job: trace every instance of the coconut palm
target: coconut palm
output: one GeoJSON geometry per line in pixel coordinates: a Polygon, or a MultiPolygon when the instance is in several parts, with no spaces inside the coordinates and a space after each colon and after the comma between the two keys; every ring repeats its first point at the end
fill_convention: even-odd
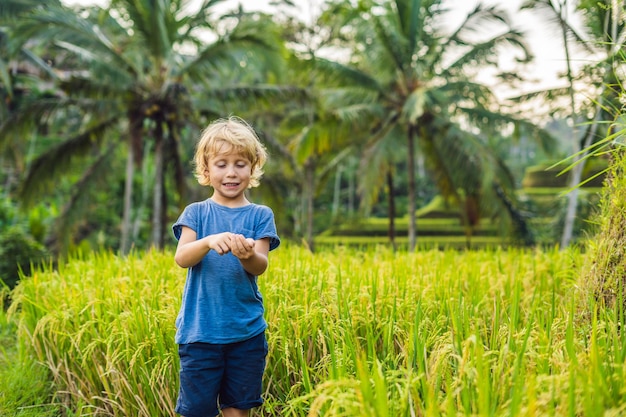
{"type": "Polygon", "coordinates": [[[286,55],[286,64],[282,82],[297,87],[299,94],[291,94],[297,101],[286,101],[263,110],[257,124],[264,132],[263,137],[278,163],[273,163],[268,169],[263,189],[275,189],[274,196],[282,196],[277,205],[290,207],[283,214],[290,214],[290,230],[294,237],[301,238],[310,250],[315,250],[314,239],[315,199],[331,176],[345,161],[348,156],[356,154],[353,146],[363,125],[356,120],[346,120],[329,107],[329,99],[326,93],[325,74],[320,74],[316,65],[320,51],[332,44],[336,33],[327,30],[322,21],[305,22],[286,13],[277,17],[281,27],[281,36],[291,46],[286,55]]]}
{"type": "MultiPolygon", "coordinates": [[[[34,95],[42,96],[48,94],[39,87],[45,80],[49,80],[53,75],[52,68],[25,44],[13,41],[10,32],[10,26],[23,15],[40,5],[36,0],[7,0],[0,5],[0,124],[4,123],[9,117],[15,116],[21,104],[34,95]]],[[[0,139],[0,148],[6,155],[10,155],[7,162],[12,166],[4,172],[7,176],[6,189],[13,188],[13,176],[21,176],[25,167],[28,150],[32,148],[32,141],[18,140],[11,140],[16,138],[4,134],[0,139]],[[11,170],[15,169],[16,173],[12,174],[11,170]]],[[[21,140],[24,136],[22,132],[16,132],[21,140]]]]}
{"type": "MultiPolygon", "coordinates": [[[[358,8],[345,1],[336,2],[329,10],[328,19],[341,19],[341,26],[350,39],[351,60],[346,63],[327,61],[322,63],[342,86],[343,94],[336,94],[336,107],[348,109],[347,117],[370,121],[370,141],[390,140],[399,127],[405,136],[408,177],[409,249],[416,247],[416,203],[415,160],[417,143],[441,193],[459,204],[469,234],[480,217],[494,215],[501,210],[509,213],[516,205],[505,205],[502,196],[507,196],[507,203],[514,202],[514,180],[505,165],[489,148],[484,137],[514,123],[545,139],[546,134],[528,122],[505,113],[497,105],[493,91],[476,79],[477,72],[495,63],[499,48],[505,46],[516,48],[520,61],[530,60],[522,34],[509,25],[505,14],[495,7],[477,6],[449,34],[441,28],[446,19],[445,2],[433,0],[384,0],[359,3],[358,8]],[[493,30],[485,38],[475,37],[475,30],[495,23],[501,24],[500,30],[493,30]]],[[[370,178],[363,176],[367,184],[370,178]]]]}
{"type": "MultiPolygon", "coordinates": [[[[130,247],[131,214],[135,168],[145,162],[145,157],[150,155],[154,165],[153,178],[142,179],[153,183],[152,200],[152,246],[162,247],[168,194],[165,187],[166,172],[171,172],[181,201],[185,196],[184,163],[190,156],[181,154],[181,145],[195,133],[208,118],[224,115],[223,101],[245,97],[249,100],[272,91],[268,88],[231,84],[242,65],[253,71],[253,62],[279,63],[275,54],[278,43],[267,20],[252,19],[243,13],[229,15],[221,20],[212,14],[218,0],[204,0],[195,12],[190,1],[112,0],[107,9],[89,8],[79,13],[60,7],[42,7],[35,10],[13,32],[22,39],[36,39],[56,53],[60,74],[57,81],[60,94],[46,102],[39,101],[29,108],[22,109],[22,118],[36,118],[49,111],[69,118],[72,111],[79,122],[75,132],[47,151],[36,160],[24,183],[24,197],[29,198],[48,184],[46,180],[63,168],[60,162],[70,162],[95,150],[92,160],[101,167],[108,167],[102,158],[121,145],[127,152],[121,249],[125,253],[130,247]]],[[[104,175],[92,165],[85,173],[95,177],[104,175]]],[[[7,129],[20,124],[10,120],[3,127],[7,129]]],[[[76,189],[76,198],[85,195],[84,190],[76,189]]]]}
{"type": "Polygon", "coordinates": [[[388,200],[388,235],[391,246],[395,250],[397,246],[395,241],[396,233],[395,221],[396,213],[395,190],[395,181],[400,161],[405,159],[403,153],[398,151],[404,149],[405,143],[405,134],[397,125],[394,130],[389,132],[384,140],[375,140],[370,142],[363,151],[359,170],[362,180],[359,184],[359,193],[362,199],[362,205],[365,213],[369,213],[371,205],[378,200],[380,191],[386,188],[388,200]]]}
{"type": "MultiPolygon", "coordinates": [[[[626,38],[623,3],[616,0],[605,0],[601,2],[574,2],[566,0],[526,0],[521,8],[533,10],[546,17],[561,37],[565,56],[567,87],[567,94],[570,105],[568,117],[572,120],[574,144],[572,157],[567,159],[572,164],[563,171],[570,171],[569,183],[570,189],[568,196],[561,247],[565,248],[571,243],[578,204],[578,189],[589,150],[599,138],[598,128],[601,123],[611,119],[612,115],[611,108],[616,108],[610,102],[615,100],[619,94],[614,87],[620,83],[615,70],[622,61],[620,57],[622,46],[626,38]],[[581,49],[589,55],[592,63],[581,68],[578,73],[574,70],[572,57],[575,48],[581,49]],[[587,33],[581,33],[572,26],[573,19],[569,16],[577,3],[587,33]],[[583,102],[575,99],[575,95],[581,88],[576,86],[582,81],[585,86],[585,96],[590,98],[583,102]]],[[[540,92],[545,96],[554,96],[554,90],[540,92]]]]}
{"type": "MultiPolygon", "coordinates": [[[[274,153],[284,161],[279,176],[283,183],[293,184],[292,190],[284,190],[284,194],[297,192],[296,202],[293,208],[293,218],[296,234],[303,236],[305,244],[311,251],[315,251],[314,238],[314,213],[315,199],[324,183],[328,180],[334,169],[338,167],[348,155],[355,153],[352,147],[353,139],[360,127],[343,121],[326,108],[319,91],[310,85],[306,90],[307,100],[301,100],[301,105],[286,109],[278,121],[277,138],[265,137],[271,147],[278,152],[274,153]]],[[[300,65],[307,64],[301,60],[300,65]]],[[[268,181],[276,181],[276,177],[268,181]]]]}

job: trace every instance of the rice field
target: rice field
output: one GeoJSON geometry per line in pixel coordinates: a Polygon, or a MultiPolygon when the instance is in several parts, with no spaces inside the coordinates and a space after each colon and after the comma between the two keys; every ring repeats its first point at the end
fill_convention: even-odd
{"type": "MultiPolygon", "coordinates": [[[[626,341],[619,332],[624,320],[623,311],[599,308],[584,296],[585,278],[578,275],[585,255],[575,249],[498,249],[478,251],[434,250],[411,253],[390,251],[383,246],[362,251],[341,247],[313,254],[300,247],[285,245],[270,254],[270,269],[258,280],[265,300],[270,351],[265,377],[265,405],[254,411],[253,416],[598,416],[617,416],[626,414],[626,341]]],[[[108,252],[74,259],[62,266],[37,271],[14,291],[8,319],[14,324],[22,354],[36,359],[52,383],[53,395],[47,404],[31,406],[54,408],[70,416],[172,416],[177,390],[178,359],[174,342],[174,325],[185,273],[174,264],[172,252],[149,252],[122,258],[108,252]]]]}

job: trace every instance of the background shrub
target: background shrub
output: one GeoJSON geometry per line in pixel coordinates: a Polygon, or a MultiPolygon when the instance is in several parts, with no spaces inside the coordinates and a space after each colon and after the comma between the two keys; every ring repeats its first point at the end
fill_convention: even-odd
{"type": "Polygon", "coordinates": [[[10,288],[14,288],[19,280],[20,270],[24,275],[29,275],[31,271],[31,266],[38,265],[45,261],[48,256],[48,252],[44,246],[35,239],[19,225],[14,225],[4,228],[0,234],[0,279],[10,288]]]}

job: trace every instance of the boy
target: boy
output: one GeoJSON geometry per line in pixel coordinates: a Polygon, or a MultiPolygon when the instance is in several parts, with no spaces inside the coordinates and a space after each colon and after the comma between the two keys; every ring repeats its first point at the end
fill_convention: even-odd
{"type": "Polygon", "coordinates": [[[179,346],[180,368],[180,386],[176,412],[186,417],[216,417],[221,411],[224,417],[246,417],[249,410],[262,404],[262,380],[267,352],[263,300],[257,285],[257,277],[265,272],[268,266],[268,253],[280,244],[275,225],[273,212],[270,208],[249,202],[245,194],[246,189],[257,186],[267,157],[265,149],[251,127],[242,119],[231,117],[213,122],[204,131],[198,143],[194,158],[196,178],[200,184],[214,188],[210,199],[188,205],[173,226],[173,232],[178,241],[175,257],[176,264],[188,269],[181,306],[176,322],[177,330],[175,340],[179,346]]]}

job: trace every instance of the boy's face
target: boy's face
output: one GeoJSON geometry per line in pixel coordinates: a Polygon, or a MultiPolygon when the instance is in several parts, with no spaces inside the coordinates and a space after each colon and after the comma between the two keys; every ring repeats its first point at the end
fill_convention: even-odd
{"type": "Polygon", "coordinates": [[[244,194],[249,185],[252,171],[252,167],[251,163],[245,156],[233,150],[229,152],[222,152],[215,155],[208,160],[208,172],[206,173],[210,179],[211,186],[215,189],[212,199],[219,204],[230,207],[234,207],[247,204],[247,200],[244,194]]]}

